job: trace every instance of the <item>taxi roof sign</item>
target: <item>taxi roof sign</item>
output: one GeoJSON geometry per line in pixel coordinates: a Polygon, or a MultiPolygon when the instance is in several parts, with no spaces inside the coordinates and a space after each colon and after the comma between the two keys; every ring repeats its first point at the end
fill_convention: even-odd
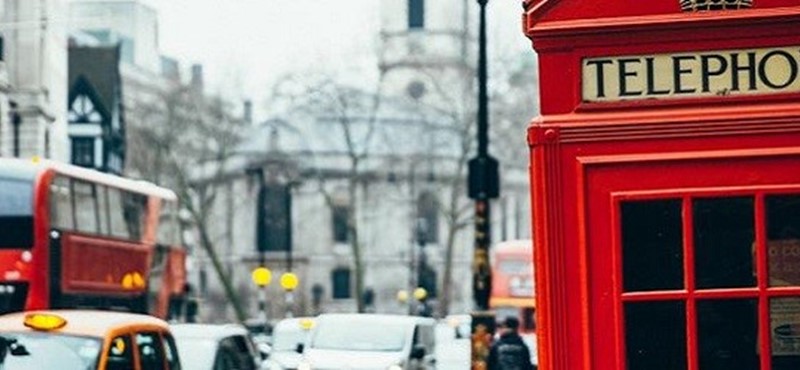
{"type": "Polygon", "coordinates": [[[315,323],[313,319],[308,318],[304,318],[299,321],[299,326],[304,330],[309,330],[313,328],[315,323]]]}
{"type": "Polygon", "coordinates": [[[60,316],[52,314],[33,313],[25,315],[24,320],[24,325],[32,329],[42,331],[50,331],[60,329],[67,325],[67,320],[60,316]]]}

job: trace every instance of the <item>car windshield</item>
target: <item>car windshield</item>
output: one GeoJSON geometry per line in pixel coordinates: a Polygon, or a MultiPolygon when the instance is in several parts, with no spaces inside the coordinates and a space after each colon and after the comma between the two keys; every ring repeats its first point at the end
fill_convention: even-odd
{"type": "Polygon", "coordinates": [[[299,327],[290,329],[289,328],[273,331],[273,345],[272,349],[275,351],[292,351],[296,350],[298,344],[305,343],[308,335],[308,332],[299,327]]]}
{"type": "Polygon", "coordinates": [[[187,369],[210,369],[214,363],[215,356],[217,351],[217,342],[212,339],[198,338],[184,338],[176,337],[176,345],[178,350],[182,368],[187,369]]]}
{"type": "Polygon", "coordinates": [[[96,368],[101,347],[101,341],[96,338],[74,336],[45,333],[1,333],[0,338],[0,370],[54,369],[73,370],[86,370],[96,368]]]}
{"type": "Polygon", "coordinates": [[[400,323],[369,323],[353,322],[344,320],[320,322],[312,340],[311,347],[317,349],[364,351],[402,351],[408,334],[409,325],[400,323]]]}

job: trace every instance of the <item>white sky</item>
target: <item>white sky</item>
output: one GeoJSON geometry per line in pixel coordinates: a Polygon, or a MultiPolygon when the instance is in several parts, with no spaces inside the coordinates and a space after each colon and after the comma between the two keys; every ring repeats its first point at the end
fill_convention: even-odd
{"type": "MultiPolygon", "coordinates": [[[[208,85],[212,91],[220,91],[233,98],[251,97],[256,107],[260,106],[271,83],[278,77],[288,72],[310,70],[339,71],[345,69],[354,70],[372,68],[379,22],[379,0],[149,0],[145,2],[158,9],[160,46],[163,54],[177,58],[184,68],[191,63],[203,63],[208,85]]],[[[493,49],[512,50],[530,50],[529,44],[521,32],[521,11],[520,0],[491,0],[489,4],[489,42],[493,49]]]]}

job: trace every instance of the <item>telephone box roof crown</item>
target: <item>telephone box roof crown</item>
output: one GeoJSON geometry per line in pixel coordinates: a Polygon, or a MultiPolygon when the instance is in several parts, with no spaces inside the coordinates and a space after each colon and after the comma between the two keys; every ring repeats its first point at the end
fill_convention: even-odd
{"type": "Polygon", "coordinates": [[[682,11],[698,11],[719,10],[734,9],[751,8],[754,0],[679,0],[682,11]]]}

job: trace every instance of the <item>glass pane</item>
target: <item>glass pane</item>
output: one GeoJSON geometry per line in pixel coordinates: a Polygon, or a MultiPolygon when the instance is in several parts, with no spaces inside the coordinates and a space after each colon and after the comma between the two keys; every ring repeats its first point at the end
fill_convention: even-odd
{"type": "Polygon", "coordinates": [[[106,369],[111,370],[125,370],[134,368],[133,358],[130,341],[130,337],[126,335],[115,337],[111,342],[107,355],[107,360],[106,369]]]}
{"type": "Polygon", "coordinates": [[[332,272],[333,298],[336,299],[344,299],[351,298],[350,289],[350,270],[345,268],[343,269],[337,269],[332,272]]]}
{"type": "Polygon", "coordinates": [[[157,333],[136,333],[136,343],[138,350],[140,364],[142,369],[148,369],[157,370],[165,368],[164,354],[160,337],[157,333]]]}
{"type": "Polygon", "coordinates": [[[96,208],[96,203],[94,185],[83,181],[73,180],[73,191],[77,230],[86,233],[97,233],[98,231],[96,208]]]}
{"type": "Polygon", "coordinates": [[[781,286],[800,285],[800,196],[794,195],[785,195],[783,196],[772,196],[766,197],[766,213],[769,271],[769,286],[781,286]]]}
{"type": "Polygon", "coordinates": [[[180,243],[179,238],[178,209],[176,202],[166,200],[162,200],[158,228],[158,243],[169,246],[177,245],[180,243]]]}
{"type": "Polygon", "coordinates": [[[33,182],[29,180],[10,178],[0,178],[0,248],[33,248],[33,182]]]}
{"type": "Polygon", "coordinates": [[[684,301],[663,301],[661,302],[637,302],[625,304],[625,330],[627,370],[649,370],[660,369],[681,370],[687,368],[685,308],[684,301]]]}
{"type": "Polygon", "coordinates": [[[753,243],[755,239],[754,224],[754,201],[752,197],[697,199],[693,201],[696,288],[701,289],[707,288],[746,287],[755,286],[756,282],[753,269],[753,243]]]}
{"type": "Polygon", "coordinates": [[[683,289],[683,256],[682,241],[681,200],[657,200],[655,201],[641,201],[625,202],[621,204],[622,219],[623,279],[625,291],[644,291],[678,289],[683,289]]]}
{"type": "Polygon", "coordinates": [[[728,370],[732,369],[749,370],[759,370],[759,359],[757,335],[757,307],[756,300],[702,300],[697,302],[698,339],[699,353],[699,368],[703,370],[728,370]]]}
{"type": "Polygon", "coordinates": [[[62,230],[70,230],[74,229],[73,211],[72,207],[70,182],[69,178],[61,176],[56,176],[53,181],[50,187],[50,205],[51,227],[62,230]]]}
{"type": "Polygon", "coordinates": [[[800,298],[796,297],[789,297],[785,298],[778,298],[770,300],[770,324],[772,359],[772,370],[779,370],[800,369],[800,298]]]}
{"type": "Polygon", "coordinates": [[[99,230],[100,234],[105,235],[110,234],[109,228],[108,215],[108,211],[106,187],[101,185],[95,185],[98,208],[98,212],[97,216],[99,221],[99,230]]]}
{"type": "Polygon", "coordinates": [[[128,233],[133,240],[138,240],[142,237],[147,208],[147,198],[140,194],[125,192],[123,190],[122,195],[123,205],[124,209],[123,214],[128,231],[128,233]]]}
{"type": "Polygon", "coordinates": [[[108,197],[108,201],[110,225],[110,234],[116,237],[126,239],[130,238],[129,230],[125,221],[125,208],[123,202],[122,193],[119,189],[113,188],[107,188],[108,197]]]}

